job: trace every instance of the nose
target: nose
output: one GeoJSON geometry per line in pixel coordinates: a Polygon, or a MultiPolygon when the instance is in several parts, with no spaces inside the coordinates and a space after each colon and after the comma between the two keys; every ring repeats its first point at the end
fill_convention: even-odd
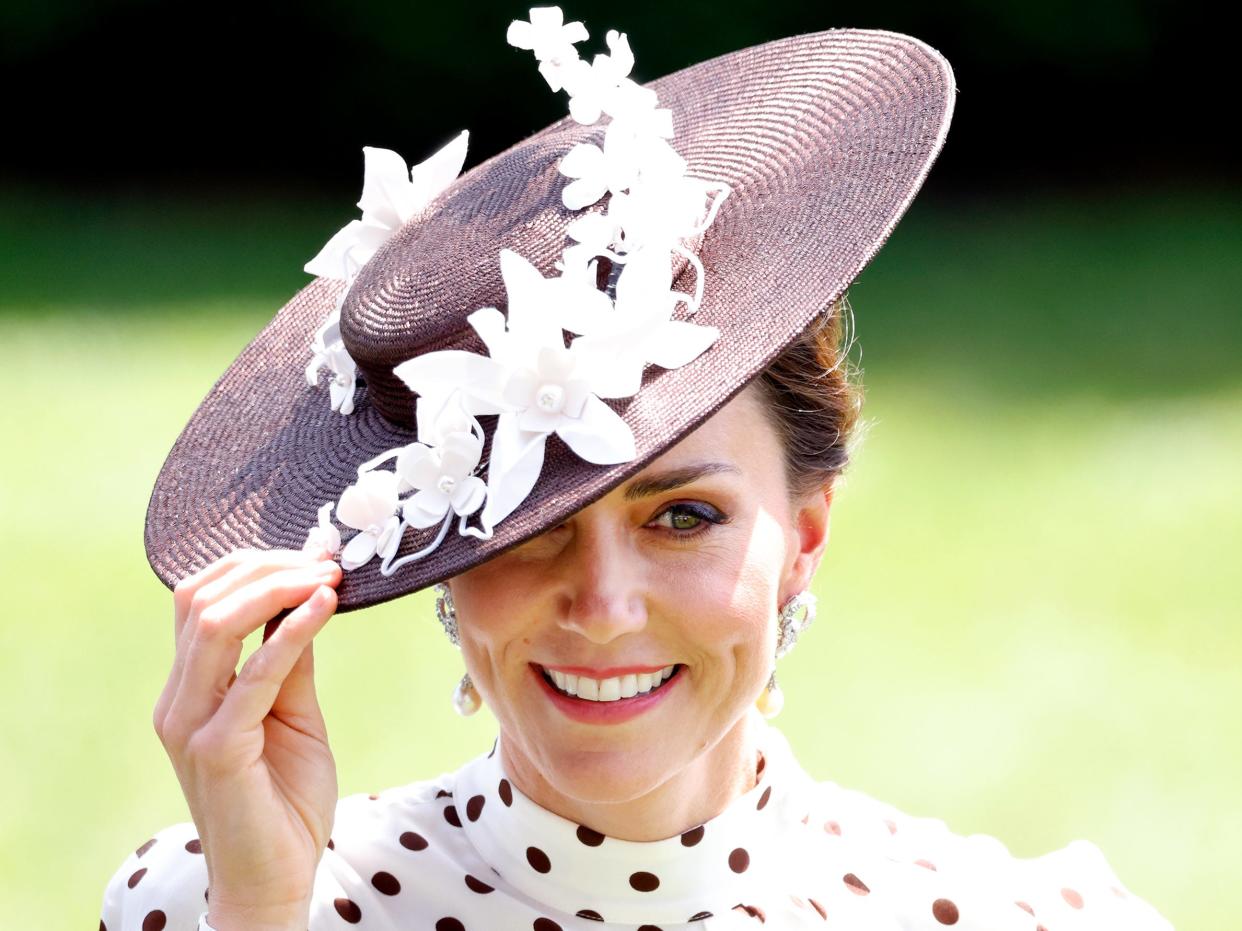
{"type": "Polygon", "coordinates": [[[589,525],[583,520],[576,525],[571,543],[561,554],[563,594],[559,608],[559,622],[562,627],[580,634],[596,644],[605,644],[626,634],[640,631],[647,623],[645,576],[640,557],[623,528],[589,525]]]}

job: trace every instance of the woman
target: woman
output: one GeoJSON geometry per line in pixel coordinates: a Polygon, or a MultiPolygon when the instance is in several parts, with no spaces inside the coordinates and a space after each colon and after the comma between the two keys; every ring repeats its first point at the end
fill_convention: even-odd
{"type": "Polygon", "coordinates": [[[106,891],[101,926],[112,931],[369,928],[501,929],[782,927],[1036,929],[1169,927],[1150,906],[1126,892],[1096,849],[1082,841],[1036,860],[1017,860],[991,838],[953,836],[939,820],[910,817],[864,795],[810,779],[764,717],[780,710],[773,666],[814,614],[808,589],[827,542],[830,505],[858,406],[843,361],[844,290],[902,214],[938,152],[952,111],[952,74],[939,54],[906,37],[858,31],[803,36],[729,55],[639,88],[624,35],[608,34],[609,52],[586,65],[572,48],[586,33],[552,8],[510,28],[510,43],[533,51],[550,86],[570,93],[571,117],[458,179],[464,135],[409,175],[396,155],[368,149],[361,220],[347,226],[307,267],[320,277],[283,310],[213,389],[170,454],[148,511],[148,551],[157,574],[174,586],[176,661],[153,715],[194,817],[149,839],[120,865],[106,891]],[[442,582],[437,611],[468,669],[455,700],[464,714],[487,702],[501,726],[496,744],[452,774],[342,801],[314,688],[312,639],[333,615],[442,582]],[[236,672],[243,637],[263,624],[265,644],[236,672]]]}

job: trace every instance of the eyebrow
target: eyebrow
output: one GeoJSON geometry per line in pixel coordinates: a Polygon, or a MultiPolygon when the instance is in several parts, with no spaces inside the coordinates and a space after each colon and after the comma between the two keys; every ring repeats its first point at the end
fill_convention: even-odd
{"type": "Polygon", "coordinates": [[[708,475],[727,473],[741,474],[740,470],[731,464],[720,462],[709,462],[679,468],[635,480],[625,487],[624,499],[630,501],[672,490],[690,483],[708,475]]]}

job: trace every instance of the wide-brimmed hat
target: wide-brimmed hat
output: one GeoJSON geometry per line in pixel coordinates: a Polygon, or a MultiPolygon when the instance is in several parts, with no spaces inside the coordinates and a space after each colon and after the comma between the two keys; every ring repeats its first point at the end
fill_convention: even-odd
{"type": "MultiPolygon", "coordinates": [[[[631,392],[539,387],[526,370],[520,389],[537,392],[529,416],[520,413],[499,345],[516,327],[515,280],[528,292],[569,273],[569,248],[586,237],[574,223],[588,216],[620,215],[626,182],[606,179],[584,194],[593,173],[607,176],[608,120],[585,122],[580,94],[576,112],[449,182],[432,177],[463,156],[464,135],[413,174],[414,190],[390,196],[407,207],[376,223],[380,162],[395,155],[370,149],[362,219],[343,230],[324,253],[345,257],[346,274],[322,274],[293,296],[231,364],[196,409],[159,472],[146,514],[145,544],[150,565],[168,587],[236,548],[300,548],[318,527],[322,538],[360,536],[337,591],[339,612],[376,604],[447,579],[561,522],[635,473],[722,407],[839,297],[882,246],[918,191],[944,142],[955,103],[954,73],[942,55],[917,39],[886,31],[839,29],[768,42],[700,63],[642,86],[671,116],[671,132],[655,130],[684,161],[684,176],[699,183],[708,214],[663,254],[676,298],[655,323],[686,328],[677,334],[695,345],[678,358],[639,360],[631,392]],[[536,404],[565,417],[587,411],[619,428],[628,449],[618,455],[616,429],[602,451],[580,432],[557,430],[536,404]],[[537,438],[541,460],[509,500],[482,467],[521,473],[515,443],[537,438]],[[436,383],[451,362],[462,390],[450,406],[410,389],[436,383]],[[362,527],[356,514],[386,506],[389,518],[362,527]],[[376,465],[396,459],[396,473],[376,465]]],[[[622,282],[644,262],[626,263],[625,237],[614,228],[590,257],[591,282],[620,311],[622,282]]],[[[534,50],[550,86],[571,82],[557,67],[565,64],[525,22],[509,41],[534,50]]],[[[609,33],[611,56],[598,59],[637,100],[639,86],[628,81],[625,37],[609,33]]],[[[606,327],[593,340],[597,350],[633,332],[606,327]]],[[[548,350],[538,358],[556,371],[569,355],[548,350]]],[[[557,320],[556,333],[581,333],[590,328],[557,320]]]]}

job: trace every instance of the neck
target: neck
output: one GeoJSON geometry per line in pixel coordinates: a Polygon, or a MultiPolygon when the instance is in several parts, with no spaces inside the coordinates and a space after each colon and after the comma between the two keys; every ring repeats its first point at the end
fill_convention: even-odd
{"type": "Polygon", "coordinates": [[[747,713],[718,741],[664,781],[638,797],[618,802],[579,799],[559,791],[513,740],[500,739],[501,764],[519,791],[546,810],[612,837],[632,841],[654,841],[673,837],[705,822],[723,812],[733,800],[756,786],[761,719],[747,713]]]}

